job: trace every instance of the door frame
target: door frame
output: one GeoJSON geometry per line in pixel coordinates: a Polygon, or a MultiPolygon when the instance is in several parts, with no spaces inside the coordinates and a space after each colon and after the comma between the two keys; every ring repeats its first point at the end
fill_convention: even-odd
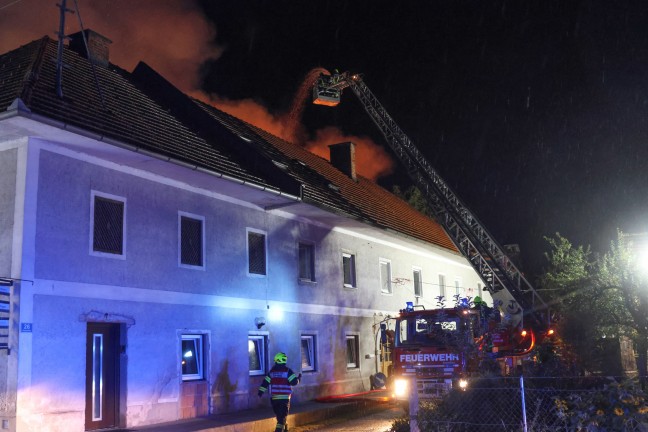
{"type": "Polygon", "coordinates": [[[121,368],[120,361],[122,328],[120,323],[104,322],[87,322],[86,333],[85,421],[85,431],[101,429],[120,427],[120,418],[121,368]]]}

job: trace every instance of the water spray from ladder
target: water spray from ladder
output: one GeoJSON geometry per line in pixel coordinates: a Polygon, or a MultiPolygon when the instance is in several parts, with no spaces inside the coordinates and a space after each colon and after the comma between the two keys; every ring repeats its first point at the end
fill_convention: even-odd
{"type": "Polygon", "coordinates": [[[310,98],[313,86],[321,74],[330,75],[330,72],[320,66],[309,71],[306,75],[293,99],[290,110],[286,118],[285,129],[287,135],[297,138],[297,128],[301,121],[303,112],[307,99],[310,98]]]}

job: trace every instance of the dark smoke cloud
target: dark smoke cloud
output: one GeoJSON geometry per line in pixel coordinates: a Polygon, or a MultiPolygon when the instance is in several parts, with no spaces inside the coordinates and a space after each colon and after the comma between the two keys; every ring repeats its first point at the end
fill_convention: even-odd
{"type": "MultiPolygon", "coordinates": [[[[304,146],[316,154],[328,159],[328,144],[353,140],[357,145],[356,157],[358,173],[373,180],[392,171],[392,162],[383,149],[367,138],[345,135],[340,129],[329,127],[316,132],[314,137],[308,137],[300,119],[293,113],[274,115],[264,106],[251,99],[228,100],[216,95],[207,95],[200,90],[200,67],[205,61],[218,59],[224,50],[214,43],[217,29],[206,19],[197,3],[192,0],[96,0],[78,2],[84,27],[98,32],[111,40],[109,61],[131,71],[140,60],[146,62],[181,90],[288,141],[304,146]]],[[[59,10],[54,1],[50,3],[42,0],[21,0],[15,3],[0,4],[0,53],[6,52],[47,35],[55,38],[59,23],[59,10]]],[[[80,30],[78,14],[66,14],[65,34],[71,34],[80,30]]],[[[74,1],[68,0],[67,8],[74,8],[74,1]]]]}
{"type": "MultiPolygon", "coordinates": [[[[85,28],[89,28],[109,38],[113,42],[110,47],[111,62],[131,71],[140,59],[160,72],[176,86],[186,91],[198,89],[199,81],[199,67],[205,60],[218,58],[222,52],[221,48],[212,43],[216,33],[215,27],[206,20],[196,2],[189,0],[95,0],[78,2],[82,20],[85,28]]],[[[54,1],[32,0],[21,0],[0,10],[0,52],[5,52],[47,35],[56,39],[59,22],[59,10],[54,1]]],[[[80,30],[78,14],[66,14],[65,34],[70,34],[80,30]]],[[[68,0],[67,7],[74,9],[74,1],[68,0]]]]}

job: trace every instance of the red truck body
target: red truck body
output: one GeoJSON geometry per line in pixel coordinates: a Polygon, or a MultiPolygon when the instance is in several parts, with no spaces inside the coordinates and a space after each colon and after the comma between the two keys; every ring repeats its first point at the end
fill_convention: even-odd
{"type": "Polygon", "coordinates": [[[391,359],[390,377],[395,396],[399,398],[405,398],[403,387],[415,378],[419,395],[430,397],[440,396],[451,388],[458,386],[462,388],[466,386],[470,377],[479,373],[481,361],[485,358],[497,360],[502,367],[518,362],[528,354],[535,341],[532,332],[506,326],[500,322],[499,312],[484,305],[478,307],[463,307],[436,309],[416,309],[412,307],[401,310],[395,321],[391,359]]]}
{"type": "Polygon", "coordinates": [[[394,340],[392,372],[395,389],[402,385],[398,380],[410,380],[415,377],[419,388],[419,393],[433,396],[442,394],[468,374],[469,358],[475,347],[472,335],[472,324],[469,311],[462,311],[455,309],[436,309],[432,310],[403,310],[396,319],[394,340]]]}

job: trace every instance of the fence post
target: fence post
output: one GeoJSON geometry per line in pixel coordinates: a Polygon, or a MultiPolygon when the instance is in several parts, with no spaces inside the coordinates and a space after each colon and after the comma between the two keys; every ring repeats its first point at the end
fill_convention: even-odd
{"type": "Polygon", "coordinates": [[[420,432],[418,422],[419,400],[418,395],[417,376],[412,376],[409,385],[409,408],[410,428],[410,432],[420,432]]]}
{"type": "Polygon", "coordinates": [[[528,432],[527,426],[526,409],[525,399],[524,384],[524,380],[522,375],[521,374],[520,379],[521,398],[522,406],[523,430],[524,432],[528,432]]]}

